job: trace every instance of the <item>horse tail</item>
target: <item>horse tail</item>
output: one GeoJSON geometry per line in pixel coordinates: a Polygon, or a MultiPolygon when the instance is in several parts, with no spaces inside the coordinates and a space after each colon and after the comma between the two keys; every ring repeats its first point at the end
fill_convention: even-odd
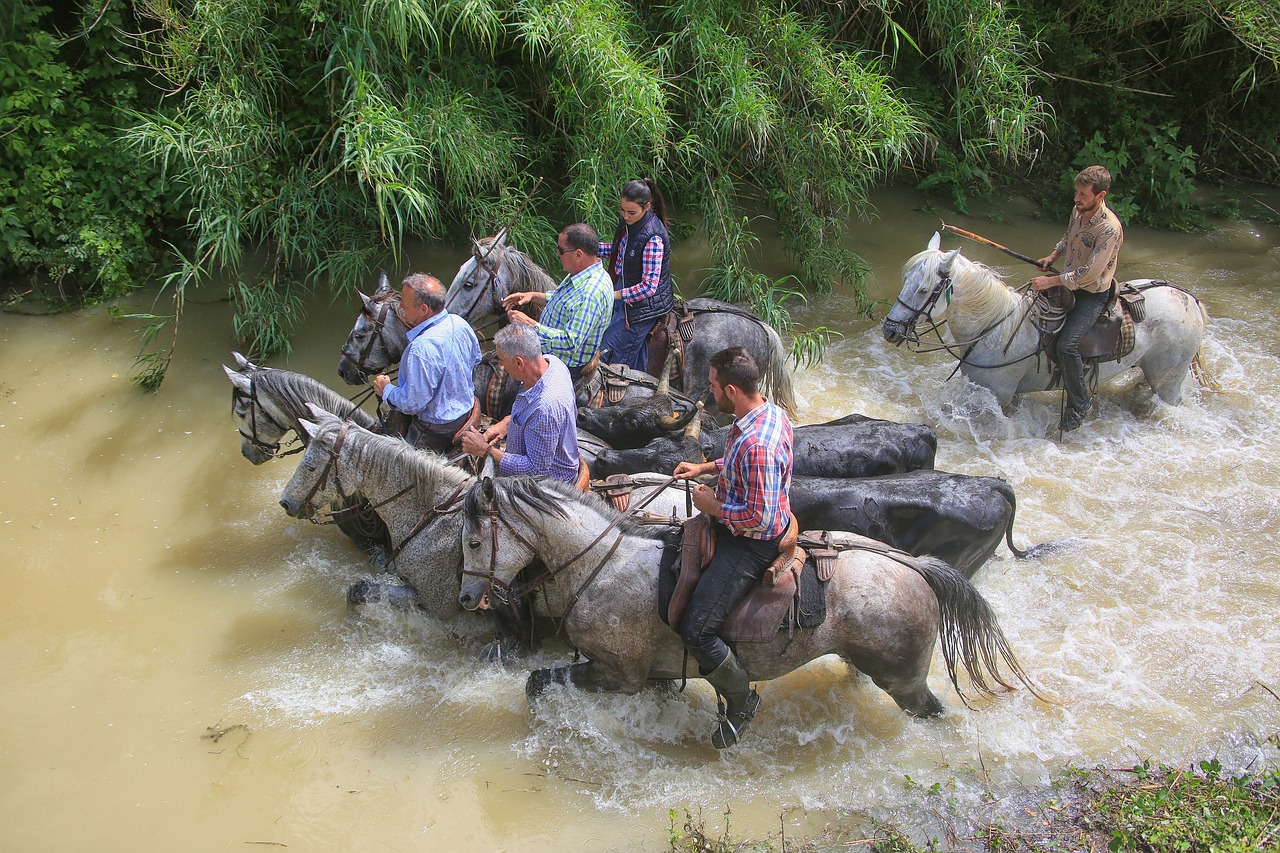
{"type": "Polygon", "coordinates": [[[793,420],[797,418],[796,406],[791,376],[786,366],[787,356],[778,333],[769,324],[761,323],[767,335],[767,363],[764,367],[763,384],[766,393],[775,404],[782,406],[793,420]]]}
{"type": "MultiPolygon", "coordinates": [[[[1223,390],[1221,384],[1216,376],[1204,358],[1204,347],[1202,339],[1201,344],[1192,360],[1191,367],[1192,372],[1195,376],[1200,387],[1215,391],[1223,390]]],[[[1208,314],[1203,304],[1197,298],[1196,302],[1200,309],[1203,325],[1207,326],[1208,320],[1208,314]]]]}
{"type": "Polygon", "coordinates": [[[968,701],[958,683],[956,668],[957,660],[964,668],[973,686],[981,693],[994,695],[997,691],[988,683],[988,679],[1008,691],[1014,686],[1006,682],[1000,670],[1001,660],[1033,695],[1045,702],[1054,702],[1026,674],[1007,641],[990,606],[971,582],[947,563],[933,557],[921,557],[905,563],[923,578],[934,593],[940,608],[939,632],[942,652],[953,687],[967,705],[968,701]]]}

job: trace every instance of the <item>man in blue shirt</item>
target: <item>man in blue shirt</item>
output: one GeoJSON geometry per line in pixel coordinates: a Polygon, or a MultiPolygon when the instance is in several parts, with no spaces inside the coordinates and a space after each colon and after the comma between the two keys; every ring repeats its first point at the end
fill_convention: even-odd
{"type": "Polygon", "coordinates": [[[408,328],[408,345],[400,364],[399,385],[392,383],[388,376],[380,374],[373,379],[374,390],[388,406],[413,418],[405,438],[416,447],[444,454],[450,451],[457,436],[479,416],[474,390],[473,370],[481,357],[477,336],[468,323],[444,310],[445,290],[437,279],[424,273],[413,273],[403,280],[401,296],[401,312],[408,328]]]}
{"type": "Polygon", "coordinates": [[[524,388],[516,398],[510,416],[493,425],[482,434],[469,428],[460,438],[464,451],[477,456],[491,455],[500,475],[543,475],[573,483],[579,478],[580,461],[576,429],[576,401],[568,369],[556,356],[542,354],[540,338],[532,326],[513,324],[499,331],[494,338],[498,358],[509,374],[521,382],[524,388]],[[506,450],[493,446],[506,437],[506,450]]]}

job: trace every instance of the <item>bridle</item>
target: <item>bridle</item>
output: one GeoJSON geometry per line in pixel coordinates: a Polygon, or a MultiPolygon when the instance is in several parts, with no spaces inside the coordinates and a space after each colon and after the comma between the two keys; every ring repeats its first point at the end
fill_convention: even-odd
{"type": "MultiPolygon", "coordinates": [[[[923,334],[934,334],[938,339],[940,345],[931,347],[908,347],[918,354],[945,351],[958,361],[949,379],[964,365],[979,369],[995,369],[1014,365],[1033,357],[1037,357],[1045,348],[1042,340],[1031,353],[998,364],[979,364],[969,361],[968,357],[979,342],[1011,316],[1017,308],[1012,308],[1003,316],[990,323],[976,335],[968,340],[948,343],[942,338],[941,329],[946,321],[934,321],[930,313],[940,299],[945,299],[945,304],[950,305],[954,289],[949,266],[936,270],[939,280],[919,308],[914,308],[899,297],[894,302],[912,312],[905,321],[895,321],[903,327],[904,341],[918,345],[922,343],[921,336],[916,332],[915,325],[920,316],[927,316],[930,325],[923,334]],[[957,352],[963,347],[963,352],[957,352]]],[[[1007,353],[1016,333],[1031,311],[1030,306],[1011,334],[1002,351],[1007,353]]]]}
{"type": "Polygon", "coordinates": [[[944,299],[946,305],[950,305],[954,290],[949,267],[937,269],[938,281],[919,307],[914,307],[903,301],[900,295],[895,299],[895,303],[911,312],[909,317],[903,321],[894,321],[903,327],[905,339],[919,344],[920,338],[915,329],[916,324],[920,317],[925,316],[931,325],[925,333],[938,333],[943,324],[932,319],[931,312],[940,299],[944,299]]]}
{"type": "MultiPolygon", "coordinates": [[[[337,524],[348,515],[365,513],[387,505],[404,496],[415,488],[415,484],[411,483],[390,496],[374,504],[363,502],[333,510],[320,510],[315,508],[311,501],[332,475],[340,502],[348,503],[352,495],[348,495],[340,484],[339,458],[351,421],[347,420],[342,423],[324,468],[314,484],[302,501],[302,507],[311,507],[312,511],[308,518],[312,523],[324,525],[337,524]]],[[[445,500],[439,504],[429,507],[405,538],[390,551],[389,560],[394,561],[404,550],[436,517],[458,511],[461,507],[461,496],[470,481],[464,479],[445,500]]]]}
{"type": "Polygon", "coordinates": [[[375,343],[381,343],[385,351],[391,350],[384,338],[386,323],[389,313],[395,310],[397,316],[403,319],[398,310],[392,308],[392,303],[396,295],[396,291],[390,291],[369,300],[376,306],[376,313],[372,311],[367,303],[362,306],[361,313],[375,326],[375,332],[369,336],[357,359],[353,359],[349,354],[345,345],[341,352],[342,361],[352,365],[363,376],[377,372],[378,369],[369,367],[367,363],[375,343]]]}
{"type": "MultiPolygon", "coordinates": [[[[272,458],[280,458],[300,452],[306,447],[300,446],[291,450],[282,452],[280,448],[284,434],[294,427],[279,423],[261,404],[257,393],[256,374],[249,374],[249,405],[251,433],[247,435],[242,428],[236,428],[242,438],[258,449],[264,451],[272,458]],[[261,440],[258,435],[258,419],[260,410],[263,419],[280,432],[281,438],[272,444],[261,440]]],[[[244,400],[243,393],[237,388],[233,391],[238,400],[244,400]]]]}
{"type": "MultiPolygon", "coordinates": [[[[484,287],[490,302],[490,314],[505,317],[505,312],[498,294],[497,280],[503,257],[504,249],[491,244],[484,253],[474,252],[472,256],[477,268],[485,273],[483,283],[477,280],[476,270],[474,268],[461,283],[464,290],[471,291],[478,287],[484,287]]],[[[472,305],[472,309],[481,301],[477,299],[472,305]]],[[[479,328],[491,325],[493,320],[479,328]]]]}

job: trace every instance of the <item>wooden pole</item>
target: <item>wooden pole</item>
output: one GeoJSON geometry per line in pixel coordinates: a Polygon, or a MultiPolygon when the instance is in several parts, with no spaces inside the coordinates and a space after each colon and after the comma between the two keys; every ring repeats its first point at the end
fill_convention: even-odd
{"type": "MultiPolygon", "coordinates": [[[[1036,267],[1041,270],[1037,260],[1013,250],[980,235],[942,222],[943,230],[966,238],[978,243],[989,246],[1036,267]]],[[[1050,267],[1045,271],[1052,274],[1061,274],[1057,269],[1050,267]]]]}

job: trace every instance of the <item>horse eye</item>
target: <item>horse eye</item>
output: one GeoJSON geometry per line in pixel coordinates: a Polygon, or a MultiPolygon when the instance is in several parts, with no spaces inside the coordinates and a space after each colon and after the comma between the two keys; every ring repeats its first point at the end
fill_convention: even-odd
{"type": "Polygon", "coordinates": [[[479,538],[474,538],[474,537],[468,540],[468,546],[473,549],[478,549],[481,544],[479,538]]]}

